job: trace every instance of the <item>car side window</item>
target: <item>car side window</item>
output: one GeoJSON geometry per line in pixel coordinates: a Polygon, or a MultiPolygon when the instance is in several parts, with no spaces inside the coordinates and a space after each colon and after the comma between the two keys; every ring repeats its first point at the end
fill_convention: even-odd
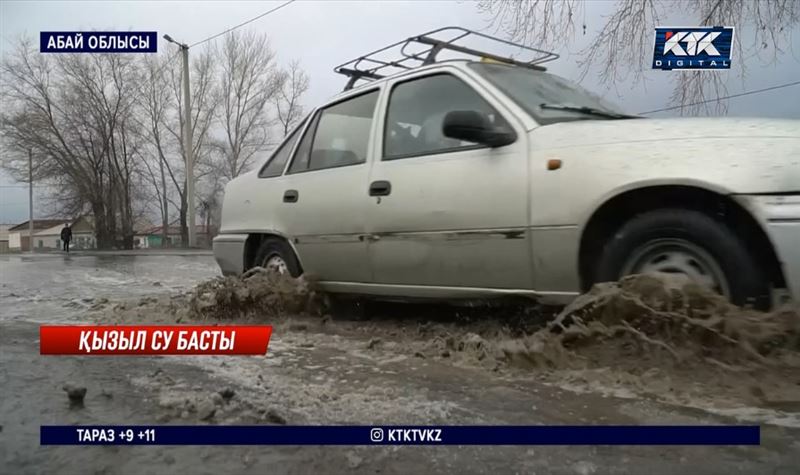
{"type": "Polygon", "coordinates": [[[491,105],[487,102],[470,86],[461,80],[450,74],[437,74],[407,81],[395,85],[391,91],[384,130],[383,151],[383,159],[388,160],[479,147],[474,143],[445,137],[442,130],[443,120],[448,112],[460,110],[472,110],[482,112],[487,115],[492,124],[501,127],[508,127],[507,123],[491,105]]]}
{"type": "Polygon", "coordinates": [[[294,160],[290,166],[289,173],[338,167],[362,163],[366,161],[370,135],[378,94],[377,90],[339,102],[320,111],[315,117],[297,148],[294,160]]]}
{"type": "Polygon", "coordinates": [[[302,139],[298,145],[288,171],[289,174],[307,170],[310,153],[309,153],[313,139],[315,130],[319,120],[320,114],[318,111],[311,120],[302,139]]]}
{"type": "Polygon", "coordinates": [[[259,178],[266,178],[280,176],[284,169],[285,165],[298,138],[305,122],[304,120],[277,149],[272,156],[259,172],[259,178]]]}

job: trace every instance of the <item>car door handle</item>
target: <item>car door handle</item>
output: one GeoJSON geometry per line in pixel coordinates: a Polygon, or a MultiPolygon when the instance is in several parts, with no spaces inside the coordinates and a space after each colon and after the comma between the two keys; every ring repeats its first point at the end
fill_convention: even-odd
{"type": "Polygon", "coordinates": [[[369,191],[369,196],[386,196],[390,195],[391,191],[391,182],[383,180],[379,180],[374,182],[370,184],[369,191]]]}
{"type": "Polygon", "coordinates": [[[283,196],[283,202],[289,203],[293,203],[297,202],[299,198],[299,194],[297,190],[286,190],[283,196]]]}

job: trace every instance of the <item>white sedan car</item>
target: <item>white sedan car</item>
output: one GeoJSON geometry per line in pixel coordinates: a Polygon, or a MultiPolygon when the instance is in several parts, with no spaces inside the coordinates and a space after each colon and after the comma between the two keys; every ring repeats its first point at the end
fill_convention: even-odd
{"type": "Polygon", "coordinates": [[[779,298],[800,300],[800,121],[726,118],[648,119],[628,116],[572,83],[538,69],[476,61],[446,61],[415,68],[350,89],[315,109],[258,169],[232,181],[226,186],[220,235],[213,240],[215,257],[224,274],[237,274],[255,266],[275,267],[294,275],[313,274],[326,291],[397,298],[479,298],[508,295],[531,296],[549,302],[565,302],[599,282],[616,280],[624,275],[654,271],[684,274],[728,297],[733,303],[769,307],[779,298]]]}

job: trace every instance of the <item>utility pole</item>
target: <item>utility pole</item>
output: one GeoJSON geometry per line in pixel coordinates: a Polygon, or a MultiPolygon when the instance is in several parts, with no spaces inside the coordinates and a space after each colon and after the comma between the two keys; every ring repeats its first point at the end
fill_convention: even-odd
{"type": "Polygon", "coordinates": [[[194,166],[191,116],[189,66],[189,46],[174,40],[169,35],[165,34],[164,39],[177,45],[181,48],[183,67],[184,117],[184,145],[186,164],[186,193],[188,220],[188,247],[196,247],[196,240],[194,194],[194,177],[193,170],[194,166]]]}
{"type": "Polygon", "coordinates": [[[34,253],[33,236],[34,232],[33,207],[33,174],[32,155],[32,151],[31,149],[28,150],[29,166],[29,252],[34,253]]]}

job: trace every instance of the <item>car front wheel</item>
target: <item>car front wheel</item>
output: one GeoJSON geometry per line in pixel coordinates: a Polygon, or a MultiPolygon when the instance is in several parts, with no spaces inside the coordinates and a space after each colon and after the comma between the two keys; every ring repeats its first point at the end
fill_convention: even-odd
{"type": "Polygon", "coordinates": [[[660,209],[641,214],[624,223],[605,245],[596,268],[595,282],[615,281],[626,275],[657,272],[682,274],[726,297],[735,304],[765,308],[769,306],[769,287],[762,270],[742,241],[726,225],[699,211],[682,209],[660,209]]]}
{"type": "Polygon", "coordinates": [[[293,277],[299,277],[302,273],[296,257],[291,247],[285,242],[281,240],[273,238],[267,238],[261,244],[256,254],[255,265],[280,274],[288,274],[293,277]]]}

